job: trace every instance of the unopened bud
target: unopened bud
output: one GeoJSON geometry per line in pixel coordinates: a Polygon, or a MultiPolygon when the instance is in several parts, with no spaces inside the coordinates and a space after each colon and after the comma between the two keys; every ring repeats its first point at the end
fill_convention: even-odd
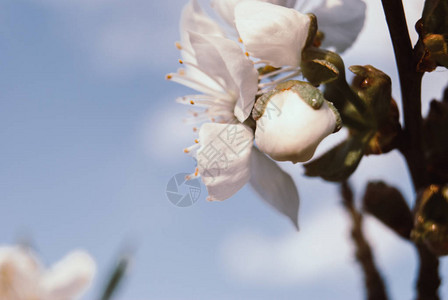
{"type": "Polygon", "coordinates": [[[319,143],[328,135],[340,129],[341,123],[339,114],[332,104],[324,99],[321,92],[310,84],[305,82],[295,81],[289,81],[278,85],[274,90],[265,94],[258,99],[256,103],[252,114],[257,123],[257,127],[255,133],[255,141],[259,149],[275,160],[282,161],[303,162],[311,159],[319,143]]]}
{"type": "Polygon", "coordinates": [[[414,228],[411,235],[412,239],[416,241],[425,243],[432,252],[437,255],[448,255],[448,186],[431,185],[424,190],[419,196],[416,209],[414,224],[414,228]]]}

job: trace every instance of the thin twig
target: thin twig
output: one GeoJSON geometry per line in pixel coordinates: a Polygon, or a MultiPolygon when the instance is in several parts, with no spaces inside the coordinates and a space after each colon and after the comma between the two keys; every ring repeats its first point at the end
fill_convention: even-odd
{"type": "Polygon", "coordinates": [[[373,255],[370,246],[364,236],[362,229],[362,216],[355,207],[353,201],[353,194],[348,182],[344,181],[341,186],[341,193],[344,206],[350,215],[352,222],[352,227],[351,236],[356,248],[356,258],[362,269],[364,274],[365,284],[367,291],[367,300],[387,300],[388,298],[383,280],[375,264],[373,255]]]}

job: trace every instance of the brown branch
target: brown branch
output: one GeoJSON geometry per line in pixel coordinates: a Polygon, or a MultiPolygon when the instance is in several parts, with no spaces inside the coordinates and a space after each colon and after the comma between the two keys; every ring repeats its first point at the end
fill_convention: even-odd
{"type": "MultiPolygon", "coordinates": [[[[429,184],[429,178],[427,172],[422,140],[421,90],[421,81],[424,73],[417,71],[417,60],[414,51],[419,51],[413,49],[407,28],[406,20],[401,0],[381,0],[394,50],[395,57],[399,75],[402,99],[405,126],[403,134],[403,142],[400,149],[406,159],[412,178],[414,186],[415,192],[429,184]]],[[[437,290],[440,284],[438,269],[439,264],[438,258],[431,253],[424,245],[417,245],[420,264],[418,281],[417,279],[418,300],[435,300],[439,299],[437,290]]]]}
{"type": "Polygon", "coordinates": [[[361,267],[364,274],[365,284],[367,291],[367,300],[387,300],[388,298],[383,280],[375,264],[373,255],[370,246],[364,236],[362,229],[362,216],[355,207],[353,201],[353,194],[348,182],[343,182],[341,186],[341,193],[344,206],[350,215],[352,222],[352,227],[351,236],[356,248],[356,258],[361,267]]]}
{"type": "Polygon", "coordinates": [[[425,160],[422,145],[422,127],[421,104],[421,82],[423,73],[417,71],[417,64],[408,31],[403,6],[401,0],[382,0],[382,3],[392,42],[399,75],[404,116],[404,135],[403,144],[400,149],[406,159],[413,181],[416,191],[428,184],[428,178],[426,173],[425,160]]]}
{"type": "Polygon", "coordinates": [[[417,245],[420,263],[419,274],[417,284],[418,296],[417,300],[439,300],[440,298],[438,294],[438,288],[441,282],[438,271],[439,263],[439,259],[429,251],[425,245],[417,245]]]}

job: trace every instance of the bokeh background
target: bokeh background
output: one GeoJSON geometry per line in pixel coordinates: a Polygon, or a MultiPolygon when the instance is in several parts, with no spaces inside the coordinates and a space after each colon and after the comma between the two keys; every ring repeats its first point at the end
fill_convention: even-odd
{"type": "MultiPolygon", "coordinates": [[[[300,232],[296,232],[290,222],[260,201],[250,187],[245,187],[228,201],[208,204],[204,187],[198,203],[188,208],[176,207],[166,199],[165,190],[169,180],[174,174],[194,171],[194,160],[181,151],[194,140],[191,128],[182,123],[187,109],[174,102],[174,98],[190,92],[187,88],[165,81],[164,74],[177,70],[179,54],[173,43],[179,39],[178,22],[181,10],[186,0],[154,1],[144,0],[1,0],[0,8],[0,245],[28,241],[35,247],[45,264],[50,265],[74,248],[83,248],[90,252],[98,263],[98,276],[84,299],[97,299],[107,275],[124,246],[133,245],[137,248],[132,267],[116,299],[363,299],[362,276],[354,260],[346,214],[341,208],[337,185],[303,177],[301,165],[281,164],[295,179],[301,197],[300,232]]],[[[412,246],[396,237],[374,219],[366,218],[366,230],[393,299],[412,299],[416,267],[416,253],[412,246]]],[[[392,50],[380,2],[369,0],[365,27],[355,45],[344,54],[346,65],[371,64],[392,76],[394,98],[400,99],[392,50]]],[[[359,199],[365,184],[369,179],[382,179],[399,188],[411,203],[413,197],[410,180],[403,160],[397,152],[379,157],[365,158],[351,180],[359,199]]],[[[441,97],[447,71],[438,70],[424,77],[423,111],[427,112],[429,99],[441,97]]],[[[423,5],[422,1],[404,1],[414,42],[416,37],[413,26],[423,5]]],[[[342,132],[319,146],[318,153],[343,137],[342,132]]],[[[441,274],[448,278],[448,260],[442,258],[441,274]]],[[[444,282],[441,288],[442,298],[448,298],[448,283],[444,282]]]]}

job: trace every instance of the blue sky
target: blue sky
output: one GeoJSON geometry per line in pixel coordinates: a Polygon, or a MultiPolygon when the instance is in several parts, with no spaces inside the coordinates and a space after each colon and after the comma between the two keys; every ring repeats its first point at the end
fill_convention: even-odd
{"type": "MultiPolygon", "coordinates": [[[[193,133],[181,122],[187,110],[174,102],[175,98],[189,92],[186,88],[164,81],[164,75],[177,69],[179,54],[173,43],[179,39],[178,20],[184,1],[114,0],[3,0],[0,5],[0,136],[2,143],[0,150],[0,244],[11,244],[23,239],[31,240],[45,263],[50,265],[72,249],[83,248],[90,252],[98,263],[98,277],[84,299],[96,299],[105,276],[124,245],[130,243],[138,246],[132,269],[117,299],[361,299],[362,281],[349,244],[347,219],[340,207],[337,186],[302,177],[303,168],[286,163],[281,165],[295,178],[301,196],[300,219],[301,232],[297,233],[288,221],[263,204],[247,186],[223,203],[207,203],[204,188],[198,203],[188,209],[172,206],[165,196],[166,184],[174,174],[194,171],[194,161],[182,153],[182,149],[194,140],[193,133]]],[[[367,218],[366,229],[374,244],[375,253],[395,299],[410,299],[416,266],[414,248],[397,238],[374,220],[367,218]]],[[[392,52],[380,7],[371,0],[364,34],[344,56],[346,64],[370,64],[392,74],[395,98],[399,99],[392,52]]],[[[360,196],[368,179],[384,179],[400,188],[409,200],[413,197],[410,182],[402,159],[396,152],[384,156],[364,159],[353,178],[356,194],[360,196]]],[[[442,86],[446,81],[446,72],[437,71],[424,78],[424,99],[440,98],[442,86]]],[[[407,13],[416,22],[418,4],[412,4],[407,13]]],[[[344,137],[342,133],[329,139],[318,151],[344,137]]],[[[442,274],[448,276],[448,262],[442,259],[442,274]]],[[[448,287],[445,282],[440,291],[448,298],[448,287]]],[[[427,110],[427,100],[422,109],[427,110]]]]}

